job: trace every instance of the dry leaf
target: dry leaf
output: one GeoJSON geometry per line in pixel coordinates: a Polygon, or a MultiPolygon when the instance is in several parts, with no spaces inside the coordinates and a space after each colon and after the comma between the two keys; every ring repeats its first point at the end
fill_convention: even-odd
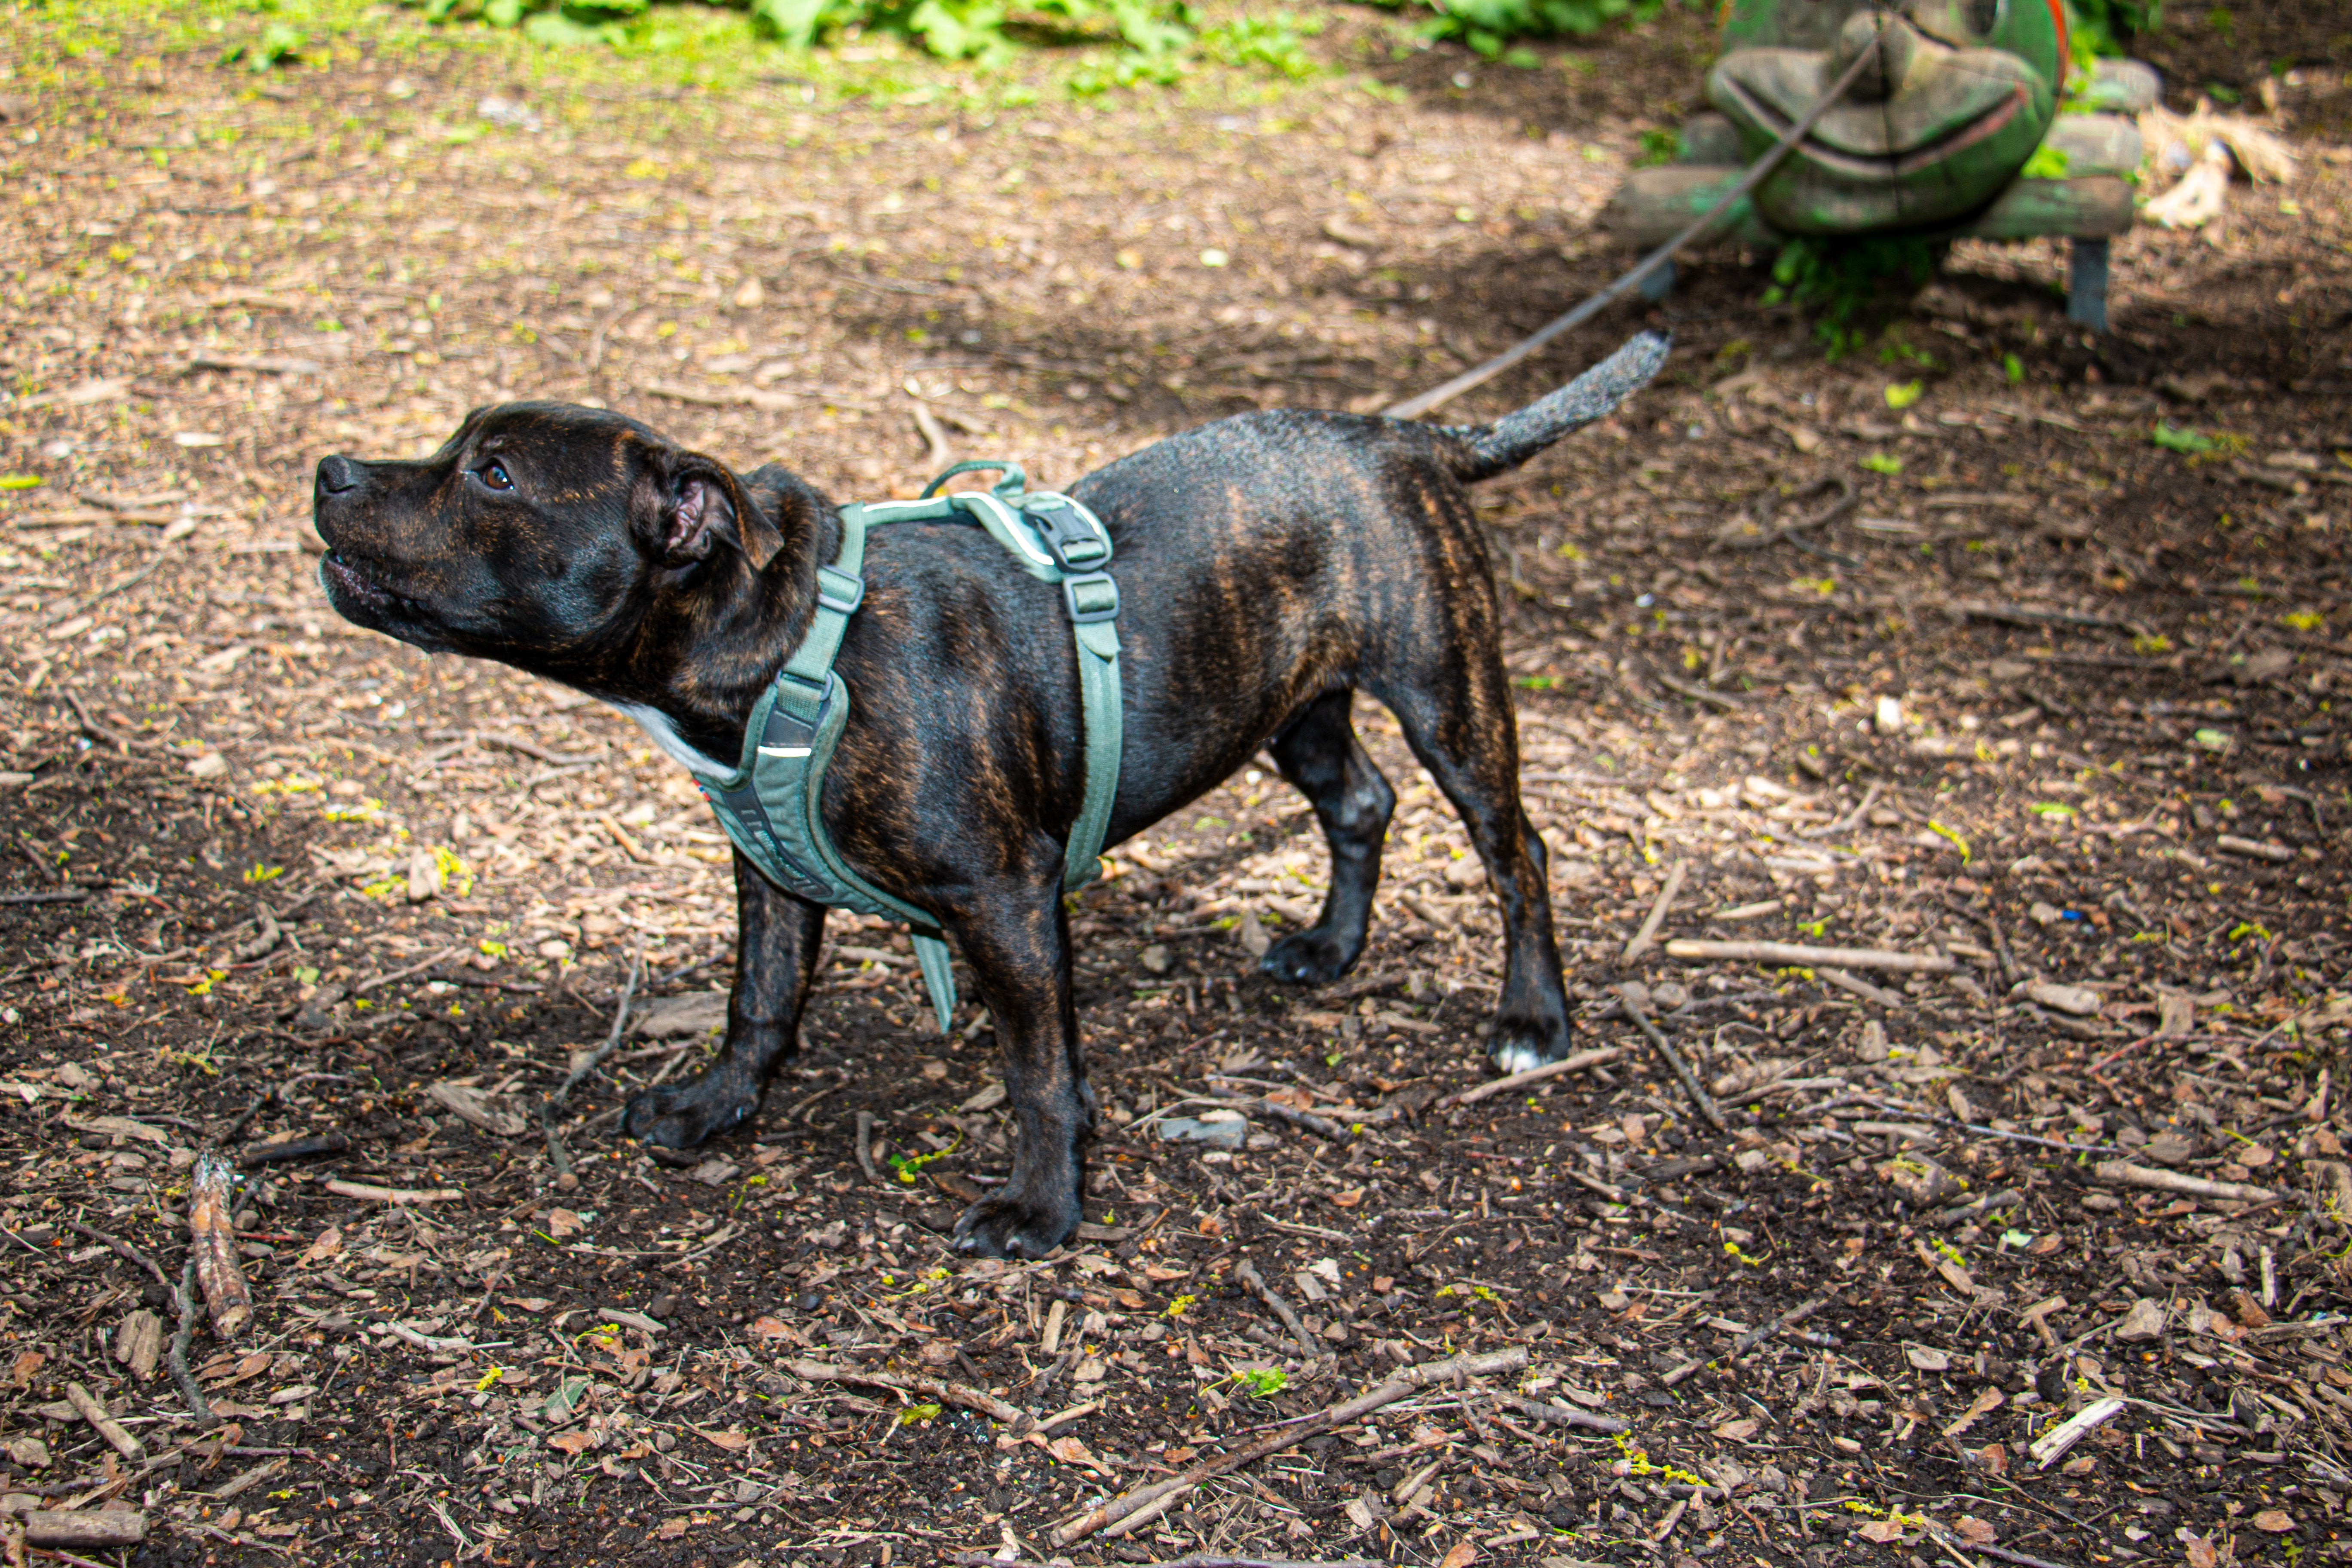
{"type": "Polygon", "coordinates": [[[2005,1475],[2009,1458],[2008,1451],[2003,1445],[1996,1442],[1986,1446],[1976,1452],[1988,1473],[1996,1477],[2005,1475]]]}
{"type": "Polygon", "coordinates": [[[1714,1427],[1714,1436],[1729,1441],[1744,1442],[1753,1437],[1760,1429],[1761,1424],[1759,1419],[1750,1417],[1733,1420],[1714,1427]]]}
{"type": "Polygon", "coordinates": [[[1970,1545],[1979,1546],[1992,1543],[1997,1538],[1997,1530],[1989,1522],[1972,1516],[1962,1516],[1954,1521],[1953,1529],[1963,1542],[1970,1545]]]}
{"type": "Polygon", "coordinates": [[[548,1446],[567,1454],[575,1456],[597,1446],[601,1441],[601,1434],[581,1427],[555,1434],[546,1439],[548,1446]]]}
{"type": "Polygon", "coordinates": [[[299,1261],[301,1266],[308,1266],[336,1256],[341,1251],[342,1234],[339,1227],[328,1226],[308,1247],[299,1261]]]}
{"type": "Polygon", "coordinates": [[[1864,1539],[1876,1543],[1886,1544],[1898,1542],[1902,1534],[1902,1526],[1898,1521],[1892,1520],[1873,1520],[1864,1523],[1857,1533],[1864,1539]]]}
{"type": "Polygon", "coordinates": [[[1475,1547],[1468,1542],[1462,1542],[1451,1548],[1438,1564],[1438,1568],[1467,1568],[1480,1558],[1475,1547]]]}
{"type": "Polygon", "coordinates": [[[1332,1194],[1330,1200],[1334,1206],[1344,1209],[1355,1207],[1362,1203],[1366,1191],[1361,1188],[1354,1188],[1332,1194]]]}
{"type": "Polygon", "coordinates": [[[750,1331],[755,1336],[765,1339],[796,1341],[798,1337],[790,1327],[773,1316],[762,1315],[750,1325],[750,1331]]]}
{"type": "Polygon", "coordinates": [[[1048,1453],[1062,1462],[1084,1467],[1108,1479],[1114,1473],[1095,1458],[1080,1439],[1075,1436],[1065,1436],[1051,1440],[1046,1446],[1048,1453]]]}
{"type": "Polygon", "coordinates": [[[689,1425],[689,1429],[721,1450],[732,1453],[744,1449],[750,1443],[749,1436],[740,1431],[720,1431],[689,1425]]]}
{"type": "Polygon", "coordinates": [[[2252,1516],[2252,1522],[2256,1529],[2271,1533],[2287,1533],[2294,1529],[2294,1521],[2284,1510],[2273,1508],[2258,1511],[2252,1516]]]}
{"type": "Polygon", "coordinates": [[[2220,1557],[2210,1538],[2191,1534],[2186,1536],[2184,1543],[2186,1561],[2189,1568],[2215,1568],[2220,1557]]]}
{"type": "Polygon", "coordinates": [[[1909,1365],[1915,1369],[1926,1372],[1940,1372],[1948,1370],[1952,1363],[1947,1352],[1929,1346],[1913,1344],[1905,1346],[1905,1355],[1909,1365]]]}

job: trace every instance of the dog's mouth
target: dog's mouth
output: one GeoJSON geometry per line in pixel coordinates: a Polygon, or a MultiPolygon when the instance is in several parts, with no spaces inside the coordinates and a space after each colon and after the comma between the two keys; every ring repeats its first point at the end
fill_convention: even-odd
{"type": "Polygon", "coordinates": [[[395,619],[413,623],[429,620],[427,607],[420,601],[392,590],[354,564],[338,550],[320,558],[320,574],[331,595],[338,600],[338,609],[357,610],[377,619],[395,619]]]}

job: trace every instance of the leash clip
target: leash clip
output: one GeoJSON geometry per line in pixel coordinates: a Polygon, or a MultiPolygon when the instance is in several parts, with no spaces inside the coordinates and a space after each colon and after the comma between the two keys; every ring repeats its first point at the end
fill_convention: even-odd
{"type": "Polygon", "coordinates": [[[1065,576],[1061,584],[1071,621],[1077,626],[1116,621],[1119,608],[1119,594],[1117,583],[1108,573],[1095,572],[1087,574],[1065,576]]]}

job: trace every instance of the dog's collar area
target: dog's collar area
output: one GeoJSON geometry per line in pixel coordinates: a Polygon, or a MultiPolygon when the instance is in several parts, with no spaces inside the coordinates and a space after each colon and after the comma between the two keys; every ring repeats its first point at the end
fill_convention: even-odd
{"type": "Polygon", "coordinates": [[[731,773],[703,778],[701,789],[730,840],[768,881],[810,901],[906,921],[942,1035],[951,1026],[955,995],[949,950],[934,916],[870,884],[847,865],[833,844],[819,810],[824,773],[849,715],[851,694],[833,667],[850,619],[864,598],[863,556],[868,526],[917,521],[974,521],[999,542],[1029,575],[1060,586],[1077,650],[1085,744],[1083,803],[1066,846],[1064,889],[1072,892],[1097,876],[1122,758],[1122,705],[1115,622],[1120,606],[1117,583],[1107,572],[1115,550],[1107,528],[1083,503],[1057,492],[1024,493],[1024,475],[1013,464],[977,461],[950,468],[915,501],[854,504],[841,508],[842,541],[835,561],[818,569],[816,602],[808,630],[758,702],[745,727],[740,763],[731,773]],[[933,494],[949,476],[975,467],[1003,470],[995,490],[933,494]]]}

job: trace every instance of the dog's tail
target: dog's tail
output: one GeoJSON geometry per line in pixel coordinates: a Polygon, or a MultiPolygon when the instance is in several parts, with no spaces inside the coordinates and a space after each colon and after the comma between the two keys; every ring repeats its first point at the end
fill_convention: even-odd
{"type": "Polygon", "coordinates": [[[1656,374],[1666,359],[1670,341],[1658,332],[1643,332],[1562,387],[1488,426],[1443,426],[1441,432],[1457,444],[1452,468],[1464,482],[1475,482],[1516,468],[1571,431],[1605,416],[1656,374]]]}

